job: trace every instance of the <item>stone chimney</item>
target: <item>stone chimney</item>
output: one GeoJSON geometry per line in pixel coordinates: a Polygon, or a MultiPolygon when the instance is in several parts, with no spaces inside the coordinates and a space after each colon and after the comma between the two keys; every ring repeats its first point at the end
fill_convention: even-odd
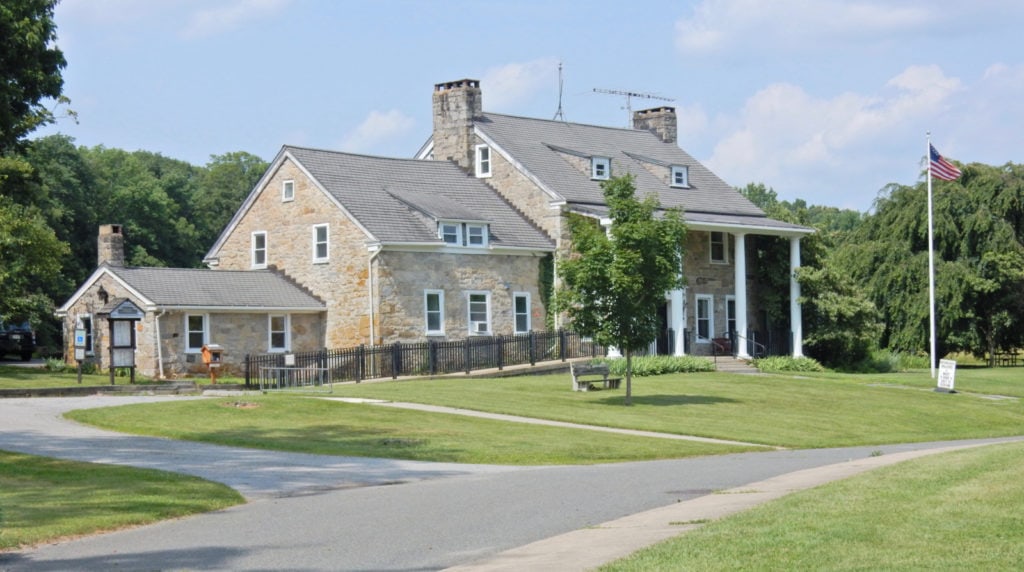
{"type": "Polygon", "coordinates": [[[637,111],[633,113],[633,129],[650,131],[657,135],[663,142],[677,144],[677,116],[673,107],[661,107],[637,111]]]}
{"type": "Polygon", "coordinates": [[[482,114],[482,94],[478,80],[463,79],[455,81],[436,84],[433,95],[433,156],[435,160],[452,160],[468,172],[474,168],[474,153],[473,120],[482,114]]]}
{"type": "Polygon", "coordinates": [[[124,247],[124,236],[122,232],[122,225],[116,224],[109,224],[105,225],[101,225],[99,229],[98,241],[97,266],[105,264],[109,266],[123,267],[125,262],[124,247]]]}

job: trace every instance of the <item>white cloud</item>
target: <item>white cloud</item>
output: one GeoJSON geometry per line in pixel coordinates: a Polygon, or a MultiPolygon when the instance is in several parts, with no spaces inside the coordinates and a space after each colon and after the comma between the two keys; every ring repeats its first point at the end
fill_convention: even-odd
{"type": "Polygon", "coordinates": [[[206,37],[235,29],[246,21],[255,20],[278,13],[286,6],[289,0],[234,0],[212,7],[205,7],[193,13],[185,27],[181,32],[182,36],[188,38],[206,37]]]}
{"type": "Polygon", "coordinates": [[[543,58],[523,63],[511,63],[486,70],[481,79],[481,85],[485,94],[484,108],[488,110],[506,110],[521,104],[543,89],[556,89],[558,78],[558,60],[554,58],[543,58]]]}
{"type": "Polygon", "coordinates": [[[377,145],[390,139],[404,135],[410,132],[415,125],[414,119],[395,109],[384,112],[373,110],[362,123],[346,136],[339,146],[342,150],[352,152],[364,152],[371,151],[377,145]]]}
{"type": "MultiPolygon", "coordinates": [[[[894,141],[905,140],[907,132],[919,131],[919,125],[941,115],[964,89],[959,79],[946,76],[938,66],[911,66],[887,82],[877,94],[843,93],[826,98],[812,96],[799,86],[783,83],[770,85],[751,96],[737,115],[717,117],[715,126],[720,138],[707,165],[732,184],[741,185],[750,182],[764,182],[772,186],[786,185],[792,189],[820,189],[830,179],[860,180],[880,164],[893,159],[887,151],[894,141]]],[[[819,197],[819,204],[835,203],[819,197]]],[[[800,198],[814,199],[805,192],[800,198]]]]}
{"type": "Polygon", "coordinates": [[[898,5],[888,2],[830,0],[776,0],[769,2],[758,0],[705,0],[694,8],[692,14],[676,22],[676,45],[681,52],[695,55],[722,52],[737,52],[754,49],[761,51],[768,49],[794,47],[804,48],[809,44],[831,43],[838,38],[859,38],[919,29],[941,17],[941,13],[931,4],[916,5],[905,3],[898,5]]]}

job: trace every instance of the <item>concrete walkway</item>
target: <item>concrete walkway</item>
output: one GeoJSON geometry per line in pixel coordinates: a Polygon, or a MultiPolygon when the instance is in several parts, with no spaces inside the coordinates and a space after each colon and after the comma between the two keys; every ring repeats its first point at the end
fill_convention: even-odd
{"type": "Polygon", "coordinates": [[[587,570],[690,529],[673,523],[719,518],[793,492],[915,457],[965,447],[1020,440],[1016,438],[795,451],[777,450],[685,459],[589,466],[531,467],[479,466],[279,453],[125,435],[89,428],[60,418],[69,409],[178,399],[182,397],[96,397],[0,400],[0,448],[65,458],[178,471],[229,484],[255,502],[217,512],[0,555],[0,570],[107,570],[111,569],[210,570],[587,570]]]}

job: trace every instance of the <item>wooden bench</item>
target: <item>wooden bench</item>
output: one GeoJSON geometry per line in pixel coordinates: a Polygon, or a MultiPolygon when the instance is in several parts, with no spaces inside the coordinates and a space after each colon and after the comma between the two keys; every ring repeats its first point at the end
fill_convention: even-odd
{"type": "MultiPolygon", "coordinates": [[[[581,379],[584,376],[601,376],[603,389],[615,389],[619,388],[621,378],[609,378],[609,365],[603,364],[571,363],[570,366],[574,391],[588,391],[594,388],[590,381],[581,379]]],[[[596,383],[596,379],[592,381],[596,383]]]]}

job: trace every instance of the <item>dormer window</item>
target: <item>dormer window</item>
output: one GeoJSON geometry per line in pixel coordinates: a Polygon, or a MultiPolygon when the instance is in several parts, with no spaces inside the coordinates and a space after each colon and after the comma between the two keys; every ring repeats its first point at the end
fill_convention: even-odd
{"type": "Polygon", "coordinates": [[[294,180],[287,180],[282,183],[282,202],[288,202],[294,200],[294,180]]]}
{"type": "Polygon", "coordinates": [[[438,226],[439,237],[444,241],[446,245],[455,246],[461,246],[482,248],[488,245],[488,224],[472,223],[440,222],[438,226]]]}
{"type": "Polygon", "coordinates": [[[592,157],[591,160],[592,174],[591,178],[595,180],[608,180],[610,177],[611,163],[611,159],[606,157],[592,157]]]}
{"type": "Polygon", "coordinates": [[[475,173],[477,178],[485,178],[491,176],[491,155],[489,146],[485,145],[477,145],[475,148],[475,173]]]}
{"type": "Polygon", "coordinates": [[[688,166],[673,165],[671,168],[671,187],[689,188],[688,175],[688,166]]]}
{"type": "Polygon", "coordinates": [[[455,245],[461,245],[461,229],[459,224],[455,223],[442,223],[439,225],[440,237],[446,244],[455,245]]]}

